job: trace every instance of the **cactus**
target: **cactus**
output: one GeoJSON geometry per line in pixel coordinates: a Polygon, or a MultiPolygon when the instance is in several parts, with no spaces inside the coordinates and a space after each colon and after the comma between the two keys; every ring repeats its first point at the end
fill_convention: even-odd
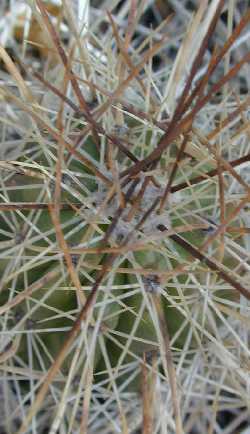
{"type": "Polygon", "coordinates": [[[249,335],[249,159],[247,140],[249,136],[249,100],[247,88],[250,55],[246,49],[250,14],[241,2],[192,2],[197,6],[192,17],[185,0],[183,16],[177,2],[153,2],[130,0],[119,2],[58,1],[29,0],[6,5],[0,42],[1,75],[0,94],[1,170],[0,215],[0,306],[1,320],[0,351],[1,429],[4,434],[123,433],[242,433],[249,420],[249,335]],[[153,29],[146,23],[153,17],[156,21],[153,29]]]}

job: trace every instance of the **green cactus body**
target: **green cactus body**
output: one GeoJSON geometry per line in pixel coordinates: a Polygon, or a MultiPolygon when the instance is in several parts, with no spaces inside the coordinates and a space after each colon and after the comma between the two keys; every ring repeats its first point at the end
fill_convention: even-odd
{"type": "Polygon", "coordinates": [[[250,15],[244,11],[244,1],[179,2],[118,0],[93,1],[13,0],[2,7],[0,25],[0,310],[0,414],[11,413],[1,425],[4,434],[9,434],[15,414],[4,396],[10,388],[15,389],[17,414],[24,420],[18,434],[74,434],[79,432],[93,434],[157,434],[162,431],[171,434],[241,431],[249,418],[249,324],[249,148],[249,99],[247,93],[249,54],[245,55],[250,15]],[[229,428],[219,420],[230,413],[229,428]],[[131,423],[139,414],[138,425],[131,423]],[[193,19],[187,27],[188,16],[193,19]]]}

